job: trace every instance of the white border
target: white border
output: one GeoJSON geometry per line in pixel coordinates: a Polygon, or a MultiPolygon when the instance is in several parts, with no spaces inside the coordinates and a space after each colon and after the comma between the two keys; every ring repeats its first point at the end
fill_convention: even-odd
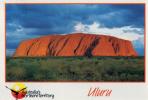
{"type": "MultiPolygon", "coordinates": [[[[44,92],[54,93],[55,95],[55,99],[52,100],[147,100],[148,94],[148,82],[147,78],[146,78],[146,83],[101,83],[97,82],[93,83],[56,83],[52,82],[52,83],[45,82],[41,83],[42,82],[30,83],[25,83],[25,84],[28,88],[33,90],[35,89],[39,89],[44,92]],[[87,94],[89,90],[90,87],[99,87],[103,89],[112,89],[113,91],[111,96],[109,97],[88,97],[87,94]]],[[[0,100],[15,100],[12,96],[9,90],[6,89],[5,86],[12,86],[13,83],[11,83],[5,82],[5,63],[4,65],[5,59],[5,53],[4,55],[5,49],[5,27],[4,23],[5,17],[4,13],[5,9],[4,8],[5,4],[1,2],[0,3],[0,48],[1,46],[0,53],[0,100]]],[[[144,0],[126,0],[126,3],[130,2],[134,3],[133,2],[143,3],[146,1],[144,0]]],[[[6,0],[8,4],[8,2],[22,2],[22,0],[6,0]]],[[[112,4],[113,3],[116,1],[118,1],[118,3],[122,3],[119,1],[124,1],[125,3],[125,0],[112,0],[112,4]]],[[[49,1],[54,1],[52,0],[37,0],[36,1],[40,2],[49,1]]],[[[97,0],[85,0],[85,3],[88,2],[99,1],[97,0]]],[[[56,2],[61,2],[63,1],[71,3],[68,1],[70,0],[59,0],[56,2]]],[[[84,1],[84,0],[72,0],[78,3],[84,1]]],[[[38,98],[36,99],[32,99],[28,98],[30,99],[22,99],[25,100],[39,100],[38,98]]],[[[35,0],[27,0],[25,1],[29,3],[30,1],[35,2],[35,0]]],[[[148,23],[147,19],[146,21],[146,31],[148,28],[147,23],[148,23]]],[[[147,57],[147,50],[146,52],[146,61],[144,62],[148,62],[147,57]]],[[[102,2],[103,3],[110,0],[101,0],[102,2]]],[[[146,39],[146,47],[144,48],[148,48],[147,47],[148,40],[146,39]]],[[[45,98],[41,100],[51,100],[53,99],[49,99],[45,98]]],[[[146,5],[146,11],[148,8],[147,3],[146,5]]],[[[148,74],[146,73],[146,77],[148,78],[148,74]]],[[[145,34],[145,36],[147,39],[147,34],[145,34]]],[[[146,72],[147,72],[148,72],[148,70],[146,67],[146,72]]],[[[147,12],[146,15],[147,17],[147,12]]]]}

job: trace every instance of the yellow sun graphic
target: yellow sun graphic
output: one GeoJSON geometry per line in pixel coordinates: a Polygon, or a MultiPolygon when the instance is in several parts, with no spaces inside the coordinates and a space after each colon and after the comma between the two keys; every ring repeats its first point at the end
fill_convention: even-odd
{"type": "Polygon", "coordinates": [[[12,87],[11,89],[13,90],[12,93],[12,94],[15,98],[20,99],[24,98],[27,92],[27,88],[26,90],[27,86],[26,88],[25,84],[21,83],[15,83],[12,87]]]}
{"type": "Polygon", "coordinates": [[[15,83],[12,87],[13,90],[18,92],[19,91],[24,88],[26,88],[25,84],[21,83],[15,83]]]}

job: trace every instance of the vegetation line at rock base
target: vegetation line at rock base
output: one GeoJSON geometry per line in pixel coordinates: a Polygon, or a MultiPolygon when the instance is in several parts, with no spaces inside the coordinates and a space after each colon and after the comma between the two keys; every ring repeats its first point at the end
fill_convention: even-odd
{"type": "Polygon", "coordinates": [[[6,80],[9,81],[59,81],[144,81],[144,57],[140,56],[142,57],[94,57],[90,58],[84,57],[36,57],[38,58],[32,57],[16,57],[18,58],[8,57],[6,59],[6,80]]]}

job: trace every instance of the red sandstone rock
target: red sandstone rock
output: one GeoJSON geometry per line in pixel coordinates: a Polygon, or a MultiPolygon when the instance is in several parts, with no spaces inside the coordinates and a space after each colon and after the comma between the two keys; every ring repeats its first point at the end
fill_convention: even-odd
{"type": "Polygon", "coordinates": [[[15,54],[14,52],[14,57],[19,57],[32,56],[30,57],[36,56],[34,57],[41,56],[137,56],[137,54],[133,47],[131,42],[130,41],[117,38],[110,36],[100,35],[88,34],[78,33],[74,33],[76,34],[60,35],[50,35],[38,38],[22,41],[16,50],[15,54]]]}

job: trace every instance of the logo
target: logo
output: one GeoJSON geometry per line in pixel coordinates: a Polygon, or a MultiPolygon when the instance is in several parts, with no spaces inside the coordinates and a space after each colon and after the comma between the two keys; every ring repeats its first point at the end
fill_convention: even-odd
{"type": "Polygon", "coordinates": [[[55,95],[53,93],[49,93],[49,90],[48,92],[46,91],[47,92],[42,92],[38,89],[32,90],[28,90],[28,88],[24,85],[26,84],[20,83],[16,83],[14,84],[13,84],[11,88],[10,88],[6,86],[6,88],[10,90],[12,95],[16,100],[26,98],[39,98],[37,99],[45,98],[54,99],[55,95]]]}
{"type": "Polygon", "coordinates": [[[16,100],[24,98],[27,93],[27,87],[22,83],[16,83],[10,88],[6,86],[6,88],[10,90],[13,97],[17,99],[16,100]]]}

